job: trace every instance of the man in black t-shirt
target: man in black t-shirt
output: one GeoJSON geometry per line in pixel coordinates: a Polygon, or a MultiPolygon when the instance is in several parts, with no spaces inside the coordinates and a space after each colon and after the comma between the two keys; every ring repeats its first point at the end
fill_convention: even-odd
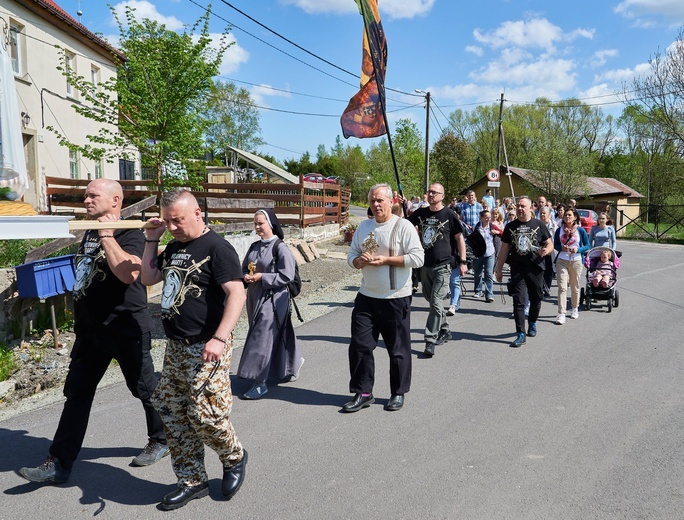
{"type": "Polygon", "coordinates": [[[173,468],[177,478],[177,489],[163,497],[160,508],[168,511],[182,507],[189,501],[209,495],[208,478],[204,463],[204,443],[218,454],[223,466],[222,494],[229,499],[236,494],[244,479],[247,453],[239,442],[230,420],[232,401],[230,370],[233,347],[233,331],[245,302],[245,295],[239,258],[232,245],[205,226],[197,200],[188,190],[176,189],[161,195],[161,219],[150,219],[158,228],[146,229],[146,244],[143,260],[142,280],[145,285],[152,285],[163,280],[162,319],[168,341],[161,380],[153,396],[153,402],[161,414],[168,436],[173,468]],[[157,243],[166,230],[174,237],[161,254],[157,255],[157,243]]]}
{"type": "Polygon", "coordinates": [[[451,272],[451,260],[455,248],[458,253],[458,268],[463,276],[467,270],[465,245],[460,220],[453,210],[444,206],[444,187],[436,182],[430,186],[427,192],[429,207],[420,208],[409,216],[408,220],[416,226],[424,249],[424,264],[421,270],[421,280],[424,296],[430,305],[424,336],[426,344],[425,354],[428,358],[435,354],[435,347],[448,341],[451,335],[444,308],[443,301],[448,292],[451,272]]]}
{"type": "MultiPolygon", "coordinates": [[[[168,454],[162,421],[150,400],[157,381],[150,352],[151,338],[151,321],[147,306],[147,293],[139,278],[141,258],[144,246],[144,236],[142,230],[127,230],[99,229],[86,232],[76,256],[76,278],[73,290],[76,339],[72,349],[69,370],[64,388],[66,400],[54,439],[49,449],[50,457],[38,468],[22,468],[19,473],[30,481],[60,484],[66,482],[83,443],[96,388],[113,359],[117,360],[131,393],[142,401],[146,418],[149,441],[143,452],[133,460],[132,466],[144,466],[152,464],[168,454]]],[[[123,196],[122,187],[114,180],[98,179],[88,184],[85,194],[85,206],[88,216],[102,222],[113,222],[119,220],[123,196]]]]}
{"type": "Polygon", "coordinates": [[[529,197],[523,196],[517,200],[517,219],[507,224],[502,235],[502,242],[495,270],[495,276],[498,282],[502,281],[503,275],[502,271],[504,262],[508,262],[510,266],[509,294],[513,300],[514,314],[517,335],[515,340],[510,343],[510,347],[519,347],[526,343],[524,306],[525,307],[526,294],[530,302],[527,336],[532,337],[537,336],[537,322],[543,297],[543,277],[545,266],[545,257],[553,252],[553,242],[547,227],[544,223],[533,217],[532,201],[529,197]]]}

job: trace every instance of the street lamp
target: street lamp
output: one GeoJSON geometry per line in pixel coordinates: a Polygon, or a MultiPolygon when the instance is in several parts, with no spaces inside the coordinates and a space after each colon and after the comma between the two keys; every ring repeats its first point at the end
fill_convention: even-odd
{"type": "Polygon", "coordinates": [[[413,89],[417,93],[425,95],[426,105],[426,121],[425,144],[425,170],[424,174],[425,186],[425,192],[427,192],[429,185],[429,138],[430,116],[430,101],[431,97],[429,91],[424,91],[417,89],[413,89]]]}

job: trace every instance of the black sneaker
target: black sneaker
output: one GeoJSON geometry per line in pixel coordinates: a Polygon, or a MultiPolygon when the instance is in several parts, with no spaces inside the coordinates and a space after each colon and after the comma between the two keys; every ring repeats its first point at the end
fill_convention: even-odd
{"type": "Polygon", "coordinates": [[[24,478],[33,482],[41,482],[57,484],[61,484],[67,482],[71,471],[63,468],[56,457],[49,456],[43,464],[35,468],[24,467],[19,470],[19,474],[24,478]]]}
{"type": "Polygon", "coordinates": [[[526,337],[524,333],[518,333],[516,339],[508,345],[513,348],[518,348],[520,347],[526,343],[526,337]]]}
{"type": "Polygon", "coordinates": [[[169,449],[167,445],[151,440],[143,449],[143,451],[131,461],[131,466],[140,467],[152,465],[169,454],[169,449]]]}
{"type": "Polygon", "coordinates": [[[448,342],[449,339],[451,339],[451,331],[449,330],[440,330],[438,337],[435,343],[436,346],[438,346],[448,342]]]}
{"type": "Polygon", "coordinates": [[[426,343],[424,353],[426,357],[433,357],[435,353],[435,344],[433,343],[426,343]]]}

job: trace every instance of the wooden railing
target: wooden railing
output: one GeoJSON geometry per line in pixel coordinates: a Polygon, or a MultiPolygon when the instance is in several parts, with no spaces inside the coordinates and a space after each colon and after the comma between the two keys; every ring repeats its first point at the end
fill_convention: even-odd
{"type": "MultiPolygon", "coordinates": [[[[193,191],[204,213],[206,223],[217,221],[235,223],[250,221],[256,209],[267,207],[273,208],[282,224],[304,227],[332,223],[347,224],[349,216],[350,192],[337,184],[304,182],[301,176],[298,184],[237,183],[231,184],[202,183],[203,191],[193,191]]],[[[49,213],[69,211],[75,213],[82,213],[85,188],[90,181],[50,177],[46,177],[49,213]]],[[[148,197],[157,195],[156,191],[151,189],[148,181],[123,181],[119,181],[124,191],[124,207],[142,201],[148,197]]],[[[158,212],[158,207],[152,206],[147,211],[158,212]]]]}

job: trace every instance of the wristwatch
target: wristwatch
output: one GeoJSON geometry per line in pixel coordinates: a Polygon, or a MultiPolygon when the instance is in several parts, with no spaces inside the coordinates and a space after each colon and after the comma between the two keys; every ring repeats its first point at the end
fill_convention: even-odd
{"type": "Polygon", "coordinates": [[[467,265],[467,261],[465,260],[461,260],[458,262],[462,265],[467,265]]]}

